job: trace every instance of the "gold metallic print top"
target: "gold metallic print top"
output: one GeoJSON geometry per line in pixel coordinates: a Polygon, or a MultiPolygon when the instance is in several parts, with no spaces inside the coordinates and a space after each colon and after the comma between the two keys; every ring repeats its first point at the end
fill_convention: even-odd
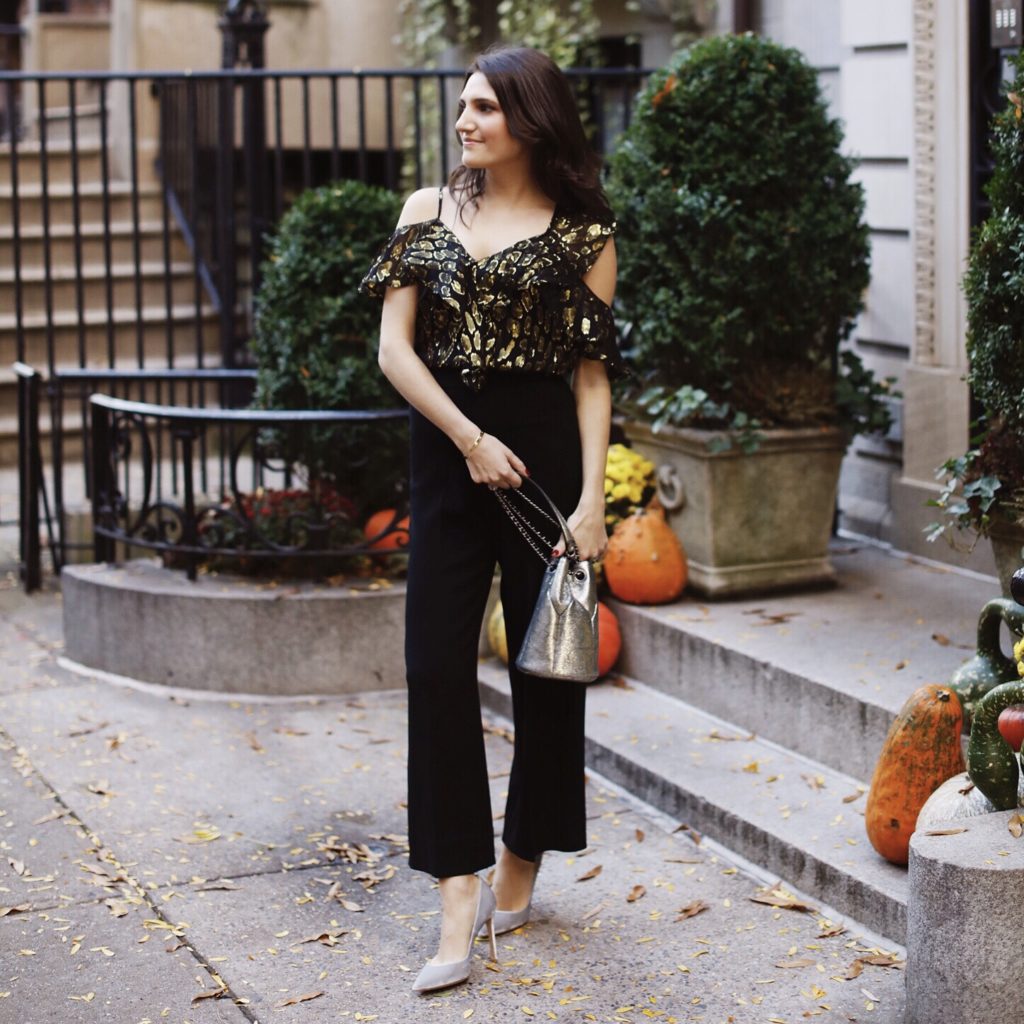
{"type": "Polygon", "coordinates": [[[460,369],[463,383],[477,391],[483,387],[488,371],[526,371],[560,375],[574,368],[581,357],[603,361],[611,377],[625,373],[618,347],[617,333],[611,310],[583,281],[614,229],[614,225],[556,211],[545,232],[519,241],[483,259],[474,261],[453,231],[438,218],[399,227],[385,245],[360,284],[361,291],[382,299],[388,289],[419,283],[415,349],[428,367],[460,369]]]}

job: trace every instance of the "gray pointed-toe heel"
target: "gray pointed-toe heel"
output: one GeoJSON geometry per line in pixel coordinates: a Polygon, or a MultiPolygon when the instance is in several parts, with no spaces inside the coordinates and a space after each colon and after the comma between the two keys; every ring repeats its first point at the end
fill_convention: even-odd
{"type": "Polygon", "coordinates": [[[446,988],[465,982],[469,977],[474,943],[478,932],[486,926],[489,935],[491,959],[497,961],[497,953],[495,941],[494,918],[496,903],[492,888],[481,878],[475,920],[470,935],[466,956],[460,960],[442,964],[427,963],[420,972],[413,986],[413,992],[424,993],[446,988]]]}
{"type": "MultiPolygon", "coordinates": [[[[495,935],[505,934],[521,927],[530,919],[532,904],[532,889],[531,896],[524,908],[512,911],[495,910],[493,918],[493,924],[495,935]]],[[[543,854],[538,854],[534,862],[534,886],[540,867],[543,854]]]]}

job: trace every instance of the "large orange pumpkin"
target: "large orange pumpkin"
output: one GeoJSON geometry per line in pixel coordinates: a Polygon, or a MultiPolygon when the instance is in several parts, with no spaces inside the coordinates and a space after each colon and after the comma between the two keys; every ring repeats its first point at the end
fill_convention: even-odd
{"type": "Polygon", "coordinates": [[[636,512],[619,523],[610,539],[604,561],[604,571],[612,594],[624,601],[637,604],[659,604],[675,600],[684,588],[687,576],[686,556],[678,539],[665,520],[663,509],[655,506],[636,512]]]}
{"type": "Polygon", "coordinates": [[[598,669],[599,677],[604,675],[611,671],[615,664],[621,651],[622,642],[621,633],[617,618],[610,608],[602,602],[598,604],[598,630],[599,638],[598,669]]]}
{"type": "Polygon", "coordinates": [[[368,545],[373,550],[396,550],[408,547],[409,541],[409,517],[406,516],[396,522],[392,531],[382,536],[377,536],[390,527],[397,514],[396,509],[383,509],[371,515],[364,526],[364,536],[367,541],[373,541],[368,545]]]}
{"type": "Polygon", "coordinates": [[[949,687],[931,684],[920,687],[912,693],[891,725],[874,771],[865,810],[866,831],[871,844],[880,855],[895,864],[904,865],[908,862],[910,840],[920,813],[931,794],[950,778],[963,771],[964,763],[961,746],[962,708],[956,693],[949,687]]]}

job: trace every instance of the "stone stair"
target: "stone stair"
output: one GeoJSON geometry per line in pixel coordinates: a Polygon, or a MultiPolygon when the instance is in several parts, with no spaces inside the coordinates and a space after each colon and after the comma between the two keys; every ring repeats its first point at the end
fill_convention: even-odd
{"type": "MultiPolygon", "coordinates": [[[[879,858],[866,838],[863,821],[867,784],[890,722],[909,694],[921,684],[944,681],[972,652],[978,611],[999,588],[993,579],[907,559],[873,546],[843,542],[831,552],[840,584],[832,591],[703,604],[691,599],[656,608],[613,603],[623,634],[622,678],[590,687],[587,720],[587,761],[595,770],[697,832],[705,834],[806,893],[897,943],[905,944],[907,873],[879,858]]],[[[481,698],[490,710],[512,717],[507,677],[501,663],[485,660],[480,667],[481,698]]]]}
{"type": "MultiPolygon", "coordinates": [[[[12,147],[0,144],[0,468],[15,464],[17,448],[16,382],[9,366],[17,356],[17,303],[20,290],[23,360],[37,368],[166,366],[169,348],[181,366],[196,361],[196,330],[202,330],[206,366],[219,365],[217,315],[198,279],[191,256],[174,223],[165,215],[160,187],[144,167],[136,191],[128,181],[111,180],[103,187],[103,156],[92,111],[82,108],[76,152],[60,127],[62,110],[47,108],[48,140],[45,150],[48,225],[44,224],[43,150],[38,140],[28,139],[17,144],[19,243],[16,255],[13,219],[15,195],[11,180],[12,147]]],[[[80,420],[76,405],[65,413],[66,453],[73,458],[79,450],[80,420]]],[[[49,434],[48,416],[41,423],[45,445],[49,434]]]]}

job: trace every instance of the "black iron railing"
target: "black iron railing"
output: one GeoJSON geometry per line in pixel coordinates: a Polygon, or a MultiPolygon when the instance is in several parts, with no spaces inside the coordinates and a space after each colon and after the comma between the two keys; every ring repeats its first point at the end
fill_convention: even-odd
{"type": "Polygon", "coordinates": [[[354,501],[345,479],[301,480],[295,467],[280,455],[290,432],[315,428],[348,431],[370,424],[404,427],[408,414],[404,409],[336,412],[197,409],[126,401],[97,394],[90,398],[93,531],[96,561],[113,561],[119,544],[160,552],[168,563],[185,568],[193,580],[199,564],[224,559],[232,569],[253,561],[302,560],[322,576],[352,567],[357,559],[382,559],[406,552],[408,533],[401,521],[406,513],[405,479],[392,481],[390,505],[368,530],[364,523],[367,512],[354,501]],[[204,485],[202,450],[214,448],[212,434],[219,434],[220,463],[226,472],[226,485],[212,494],[204,485]],[[161,484],[155,436],[169,435],[174,443],[169,454],[176,486],[161,484]]]}
{"type": "MultiPolygon", "coordinates": [[[[18,378],[19,437],[35,454],[18,454],[25,585],[36,586],[41,570],[41,526],[56,570],[88,544],[76,527],[78,511],[93,489],[77,450],[91,446],[88,396],[99,390],[121,399],[167,405],[236,407],[245,403],[252,384],[248,344],[265,234],[304,188],[348,177],[403,190],[443,180],[457,159],[452,118],[462,70],[296,71],[241,70],[194,73],[0,73],[0,120],[6,117],[9,131],[0,141],[0,366],[18,361],[42,373],[18,378]]],[[[629,118],[632,97],[647,73],[630,69],[570,70],[596,148],[606,151],[629,118]]],[[[14,403],[13,390],[0,381],[0,402],[14,403]]]]}
{"type": "MultiPolygon", "coordinates": [[[[225,409],[249,404],[257,377],[255,370],[206,370],[152,369],[120,370],[67,368],[48,377],[19,362],[15,366],[18,383],[20,544],[21,577],[28,592],[38,587],[42,578],[43,541],[40,534],[44,527],[53,571],[59,574],[63,565],[91,554],[93,543],[81,526],[83,512],[88,508],[92,492],[91,464],[79,454],[91,450],[89,399],[97,390],[127,400],[146,401],[199,410],[211,406],[225,409]],[[49,464],[44,466],[42,437],[44,410],[49,416],[51,446],[49,464]]],[[[227,439],[222,432],[202,438],[199,453],[200,484],[204,490],[227,489],[228,473],[222,453],[227,439]]],[[[151,434],[157,486],[174,491],[179,487],[176,465],[166,457],[174,442],[164,431],[151,434]]]]}
{"type": "MultiPolygon", "coordinates": [[[[0,104],[9,118],[29,104],[32,120],[9,133],[4,145],[6,178],[0,184],[0,242],[13,250],[11,269],[0,277],[8,302],[0,304],[0,364],[17,359],[52,372],[61,365],[172,366],[184,360],[193,365],[245,366],[265,235],[301,190],[341,178],[354,178],[396,189],[443,181],[456,160],[453,111],[463,71],[387,70],[233,70],[196,73],[120,73],[33,74],[0,72],[0,104]]],[[[570,69],[596,148],[606,151],[629,118],[632,97],[646,73],[632,69],[570,69]]]]}

